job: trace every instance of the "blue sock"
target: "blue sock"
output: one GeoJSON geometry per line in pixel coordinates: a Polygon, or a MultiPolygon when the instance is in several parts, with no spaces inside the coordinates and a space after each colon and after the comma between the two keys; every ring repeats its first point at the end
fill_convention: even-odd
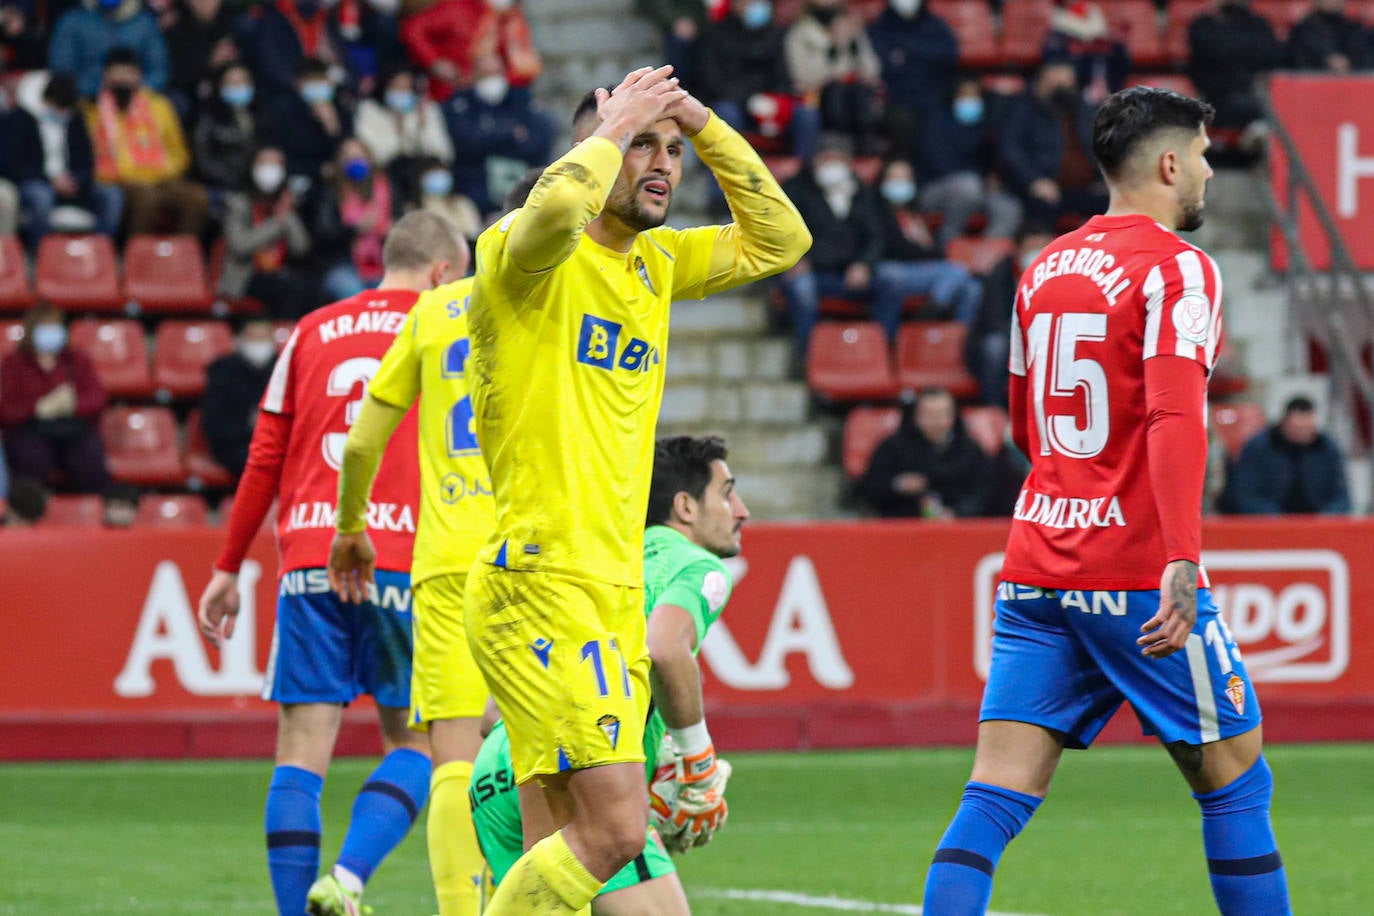
{"type": "Polygon", "coordinates": [[[1285,873],[1269,818],[1273,785],[1272,772],[1262,755],[1247,772],[1225,787],[1206,794],[1194,794],[1202,810],[1203,839],[1214,896],[1222,916],[1284,916],[1291,913],[1285,873]]]}
{"type": "Polygon", "coordinates": [[[315,773],[294,766],[278,766],[274,770],[266,800],[265,825],[268,866],[280,916],[302,916],[305,911],[307,894],[319,871],[321,825],[320,799],[324,779],[315,773]]]}
{"type": "Polygon", "coordinates": [[[1002,852],[1034,814],[1042,799],[1001,787],[970,781],[965,788],[959,808],[937,847],[925,885],[923,911],[931,916],[974,916],[985,913],[992,893],[993,875],[1002,852]]]}
{"type": "Polygon", "coordinates": [[[403,839],[426,802],[431,776],[431,761],[426,755],[403,747],[388,754],[369,777],[357,796],[352,811],[350,823],[337,864],[350,871],[364,884],[380,863],[403,839]]]}

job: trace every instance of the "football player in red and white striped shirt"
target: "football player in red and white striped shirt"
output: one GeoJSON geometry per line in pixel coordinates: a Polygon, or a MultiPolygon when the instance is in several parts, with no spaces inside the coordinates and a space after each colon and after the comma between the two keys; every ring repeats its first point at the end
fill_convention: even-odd
{"type": "Polygon", "coordinates": [[[1262,755],[1259,706],[1239,653],[1215,606],[1200,562],[1201,504],[1207,450],[1206,387],[1222,336],[1221,276],[1212,258],[1174,234],[1200,226],[1210,169],[1205,157],[1211,106],[1169,91],[1135,87],[1107,98],[1095,118],[1093,151],[1111,191],[1110,209],[1048,246],[1024,273],[1016,294],[1010,344],[1010,410],[1014,439],[1032,465],[1015,510],[999,588],[993,646],[972,777],[928,872],[924,910],[940,916],[985,912],[999,855],[1042,802],[1064,748],[1085,748],[1124,701],[1132,703],[1144,730],[1165,745],[1199,802],[1214,898],[1224,914],[1288,914],[1286,878],[1268,818],[1273,779],[1262,755]]]}

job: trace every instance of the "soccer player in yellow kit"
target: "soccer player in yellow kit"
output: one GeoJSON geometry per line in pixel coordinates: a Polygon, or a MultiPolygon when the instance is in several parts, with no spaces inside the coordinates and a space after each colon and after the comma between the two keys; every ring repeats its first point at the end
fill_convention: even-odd
{"type": "Polygon", "coordinates": [[[428,731],[434,764],[427,824],[430,867],[442,916],[476,916],[480,906],[480,880],[485,863],[472,826],[468,796],[473,761],[482,741],[478,725],[489,693],[470,653],[463,625],[463,585],[478,548],[489,536],[494,522],[490,480],[475,437],[465,374],[469,348],[466,317],[472,280],[468,278],[422,294],[368,386],[367,395],[347,441],[339,477],[339,507],[329,569],[331,584],[345,599],[357,600],[370,578],[374,553],[364,528],[367,499],[388,440],[414,401],[419,400],[421,503],[412,564],[414,640],[411,697],[411,727],[428,731]]]}
{"type": "MultiPolygon", "coordinates": [[[[795,264],[810,246],[810,235],[795,208],[746,141],[677,85],[669,67],[632,71],[614,91],[598,90],[596,130],[543,173],[524,207],[505,217],[478,239],[478,271],[468,317],[472,348],[468,374],[481,450],[492,473],[497,525],[469,575],[465,619],[470,645],[506,721],[528,842],[543,837],[513,866],[486,910],[492,916],[575,913],[586,908],[603,883],[642,850],[647,823],[641,742],[649,697],[642,583],[642,544],[656,424],[663,388],[670,301],[699,298],[783,271],[795,264]],[[680,231],[663,227],[688,138],[724,190],[735,223],[680,231]],[[544,803],[528,789],[534,779],[542,789],[544,803]]],[[[710,746],[693,751],[690,777],[708,805],[720,772],[710,746]]]]}

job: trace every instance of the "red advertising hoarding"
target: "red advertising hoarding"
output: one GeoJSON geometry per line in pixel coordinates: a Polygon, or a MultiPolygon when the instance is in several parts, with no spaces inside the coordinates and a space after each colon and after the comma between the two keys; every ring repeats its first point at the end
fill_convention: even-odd
{"type": "MultiPolygon", "coordinates": [[[[742,555],[730,562],[738,584],[730,605],[702,648],[712,729],[723,747],[846,747],[885,744],[960,744],[972,741],[986,664],[994,588],[1006,533],[1004,522],[751,525],[742,555]]],[[[275,555],[267,538],[258,541],[243,574],[240,630],[221,653],[204,645],[195,626],[195,605],[223,535],[215,530],[86,532],[40,530],[0,533],[0,585],[7,662],[0,670],[0,758],[253,755],[271,752],[273,707],[256,698],[271,642],[275,555]]],[[[1258,686],[1270,740],[1374,739],[1374,522],[1339,519],[1209,520],[1203,537],[1216,596],[1258,686]]],[[[341,750],[370,753],[377,746],[366,707],[350,712],[341,750]]],[[[1138,739],[1135,722],[1122,716],[1104,738],[1138,739]]],[[[1085,601],[1083,613],[1111,612],[1085,601]]]]}
{"type": "MultiPolygon", "coordinates": [[[[1280,121],[1292,139],[1298,152],[1358,269],[1374,271],[1374,104],[1374,76],[1332,76],[1317,74],[1275,74],[1270,81],[1271,99],[1280,121]]],[[[1329,247],[1311,206],[1301,201],[1297,212],[1301,245],[1316,270],[1327,270],[1332,265],[1329,247]]],[[[1270,168],[1273,191],[1281,207],[1288,207],[1288,158],[1276,137],[1271,143],[1270,168]]],[[[1272,262],[1276,270],[1287,270],[1289,253],[1277,233],[1272,244],[1272,262]]]]}

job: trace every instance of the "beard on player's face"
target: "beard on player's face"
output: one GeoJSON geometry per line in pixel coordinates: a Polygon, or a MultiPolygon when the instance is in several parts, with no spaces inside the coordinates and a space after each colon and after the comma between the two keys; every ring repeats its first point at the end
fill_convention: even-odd
{"type": "Polygon", "coordinates": [[[1188,232],[1195,231],[1203,224],[1205,203],[1202,189],[1194,196],[1190,196],[1180,201],[1179,213],[1177,220],[1177,227],[1179,231],[1188,232]]]}
{"type": "Polygon", "coordinates": [[[640,199],[644,182],[651,180],[668,181],[660,178],[646,178],[636,182],[633,186],[617,187],[607,202],[606,210],[618,220],[634,231],[641,232],[663,225],[666,220],[671,199],[671,190],[668,198],[664,200],[661,211],[656,212],[645,207],[640,199]]]}

